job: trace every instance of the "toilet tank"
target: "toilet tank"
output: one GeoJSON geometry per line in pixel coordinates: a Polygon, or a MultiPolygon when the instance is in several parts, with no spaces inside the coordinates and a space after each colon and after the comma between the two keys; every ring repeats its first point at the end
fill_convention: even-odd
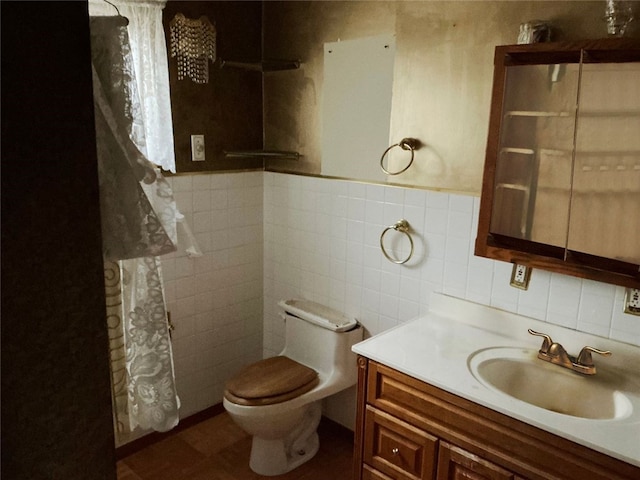
{"type": "Polygon", "coordinates": [[[356,320],[328,307],[306,300],[286,300],[278,303],[285,311],[285,348],[281,354],[286,356],[312,368],[325,376],[345,375],[352,379],[357,378],[356,356],[351,350],[351,346],[363,340],[363,329],[356,320]]]}

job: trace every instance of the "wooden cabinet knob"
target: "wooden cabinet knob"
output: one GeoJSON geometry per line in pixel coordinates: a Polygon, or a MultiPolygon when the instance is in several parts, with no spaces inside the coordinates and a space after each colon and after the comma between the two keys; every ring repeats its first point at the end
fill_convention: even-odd
{"type": "Polygon", "coordinates": [[[392,450],[392,454],[395,456],[399,454],[399,449],[396,447],[395,446],[392,450]]]}

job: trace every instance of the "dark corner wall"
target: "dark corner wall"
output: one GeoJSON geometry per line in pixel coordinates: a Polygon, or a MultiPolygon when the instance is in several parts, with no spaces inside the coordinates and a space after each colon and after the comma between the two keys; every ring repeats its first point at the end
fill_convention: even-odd
{"type": "Polygon", "coordinates": [[[176,168],[179,173],[228,170],[261,169],[263,165],[261,158],[225,158],[223,151],[246,150],[259,150],[263,148],[263,121],[262,72],[225,67],[221,68],[221,60],[255,62],[262,59],[262,1],[183,1],[169,0],[163,12],[163,21],[168,45],[171,98],[174,129],[176,168]],[[215,25],[217,32],[217,60],[214,65],[209,62],[209,82],[205,84],[194,83],[188,77],[178,81],[176,59],[171,57],[169,24],[178,12],[191,19],[197,19],[204,15],[215,25]],[[192,162],[190,140],[191,134],[205,134],[206,161],[192,162]]]}
{"type": "Polygon", "coordinates": [[[2,322],[2,479],[7,480],[72,479],[116,479],[110,395],[100,232],[98,188],[90,61],[89,28],[86,2],[44,1],[39,2],[1,1],[2,138],[1,150],[2,322]]]}

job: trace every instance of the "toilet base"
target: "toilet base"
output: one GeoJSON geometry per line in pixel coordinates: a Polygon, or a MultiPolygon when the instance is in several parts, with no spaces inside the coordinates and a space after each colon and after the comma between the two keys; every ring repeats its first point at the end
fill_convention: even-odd
{"type": "Polygon", "coordinates": [[[266,439],[254,435],[253,439],[249,465],[252,471],[260,475],[273,476],[287,473],[313,458],[319,449],[319,438],[316,431],[321,417],[321,407],[320,402],[315,402],[309,406],[302,423],[297,429],[284,439],[266,439]]]}
{"type": "Polygon", "coordinates": [[[307,446],[304,450],[286,455],[282,440],[265,440],[257,437],[253,437],[252,450],[249,465],[252,471],[260,475],[267,476],[273,476],[286,473],[296,468],[311,459],[317,452],[319,448],[319,436],[314,432],[307,442],[307,446]]]}

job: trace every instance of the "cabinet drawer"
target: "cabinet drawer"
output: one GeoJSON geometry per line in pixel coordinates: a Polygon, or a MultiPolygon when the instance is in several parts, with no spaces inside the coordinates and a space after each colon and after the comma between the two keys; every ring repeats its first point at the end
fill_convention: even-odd
{"type": "Polygon", "coordinates": [[[437,438],[402,421],[388,414],[371,407],[367,406],[365,417],[364,450],[364,462],[383,473],[397,480],[406,479],[432,479],[436,468],[437,438]]]}
{"type": "Polygon", "coordinates": [[[450,445],[445,442],[441,442],[439,448],[438,461],[437,480],[464,480],[468,479],[479,480],[515,480],[516,478],[512,473],[471,453],[457,447],[450,445]]]}
{"type": "Polygon", "coordinates": [[[365,464],[362,471],[362,480],[393,480],[392,478],[376,470],[365,464]]]}

